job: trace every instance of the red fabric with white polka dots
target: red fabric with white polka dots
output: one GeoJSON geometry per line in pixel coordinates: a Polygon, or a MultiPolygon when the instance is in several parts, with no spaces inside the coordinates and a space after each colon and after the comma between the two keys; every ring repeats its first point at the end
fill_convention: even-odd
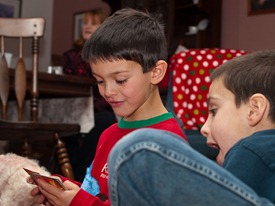
{"type": "Polygon", "coordinates": [[[240,56],[246,54],[246,52],[242,50],[222,49],[191,49],[186,52],[181,52],[174,55],[170,58],[169,70],[173,72],[173,79],[172,83],[173,87],[173,98],[174,110],[178,118],[182,120],[185,129],[190,130],[199,130],[206,120],[208,115],[207,102],[207,98],[208,90],[210,83],[210,73],[217,67],[223,63],[237,56],[240,56]]]}

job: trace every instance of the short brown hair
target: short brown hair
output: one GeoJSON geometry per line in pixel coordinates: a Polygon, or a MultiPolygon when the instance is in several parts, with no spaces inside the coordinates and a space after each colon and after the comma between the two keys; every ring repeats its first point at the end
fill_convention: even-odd
{"type": "Polygon", "coordinates": [[[264,50],[255,52],[239,57],[237,57],[223,64],[214,70],[211,75],[211,82],[218,78],[221,78],[226,88],[232,92],[235,96],[235,103],[238,108],[242,102],[247,102],[252,95],[256,93],[260,93],[264,95],[270,103],[270,107],[269,116],[271,120],[275,122],[275,87],[274,85],[275,81],[275,50],[264,50]]]}

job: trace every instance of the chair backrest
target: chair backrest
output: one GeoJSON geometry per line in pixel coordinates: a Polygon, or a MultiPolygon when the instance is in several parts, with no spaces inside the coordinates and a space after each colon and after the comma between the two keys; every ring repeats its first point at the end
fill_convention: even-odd
{"type": "Polygon", "coordinates": [[[45,18],[0,18],[0,34],[1,42],[0,77],[0,93],[2,105],[2,119],[6,119],[6,107],[9,95],[9,85],[10,87],[9,78],[9,69],[4,55],[5,51],[5,38],[19,38],[19,58],[16,65],[15,70],[15,86],[14,84],[16,98],[18,103],[18,119],[21,120],[22,118],[22,107],[25,96],[27,89],[26,71],[26,67],[24,61],[22,49],[23,45],[22,40],[24,38],[31,38],[32,40],[31,51],[32,49],[32,69],[31,67],[32,75],[32,79],[30,91],[31,101],[31,121],[37,121],[38,115],[38,87],[37,74],[38,72],[39,38],[44,35],[45,23],[45,18]]]}
{"type": "Polygon", "coordinates": [[[221,64],[237,56],[241,56],[247,53],[242,50],[224,49],[212,48],[214,49],[207,48],[205,49],[191,49],[185,52],[181,52],[174,55],[170,58],[169,70],[172,71],[172,98],[175,115],[182,121],[183,127],[187,130],[199,130],[207,119],[208,112],[207,103],[207,99],[208,89],[210,85],[210,73],[221,64]]]}

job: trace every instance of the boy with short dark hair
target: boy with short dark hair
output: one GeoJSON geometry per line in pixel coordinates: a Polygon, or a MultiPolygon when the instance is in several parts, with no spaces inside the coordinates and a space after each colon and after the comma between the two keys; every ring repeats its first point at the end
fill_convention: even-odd
{"type": "Polygon", "coordinates": [[[115,114],[123,118],[119,122],[111,126],[103,132],[98,143],[94,160],[80,188],[75,184],[63,178],[61,178],[68,190],[62,191],[42,181],[38,181],[39,189],[34,189],[33,193],[40,202],[45,200],[46,197],[47,204],[60,205],[110,205],[108,191],[108,170],[107,159],[110,151],[117,141],[127,134],[139,128],[152,128],[172,132],[177,135],[186,140],[184,133],[171,113],[167,111],[161,99],[158,87],[158,85],[163,78],[167,68],[167,49],[165,36],[163,27],[159,24],[157,20],[148,14],[131,9],[123,9],[116,12],[110,17],[105,20],[86,43],[83,49],[83,57],[89,62],[92,69],[92,74],[96,79],[100,93],[111,106],[115,114]],[[36,194],[40,191],[43,195],[36,194]]]}
{"type": "Polygon", "coordinates": [[[275,91],[274,84],[275,80],[275,51],[260,51],[235,58],[223,64],[211,73],[211,85],[209,89],[208,100],[209,115],[201,130],[202,134],[207,138],[207,144],[219,150],[217,161],[223,168],[200,154],[175,135],[167,132],[150,129],[142,129],[129,134],[116,144],[109,155],[109,187],[112,206],[165,205],[209,205],[213,206],[228,205],[274,205],[275,201],[275,91]],[[145,165],[150,165],[150,170],[146,169],[145,165]]]}

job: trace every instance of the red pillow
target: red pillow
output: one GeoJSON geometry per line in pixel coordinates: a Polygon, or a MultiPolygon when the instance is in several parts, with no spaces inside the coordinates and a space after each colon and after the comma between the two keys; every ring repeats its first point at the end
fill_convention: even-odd
{"type": "Polygon", "coordinates": [[[178,118],[182,120],[185,129],[190,130],[199,130],[207,119],[208,112],[207,103],[207,99],[208,89],[210,85],[210,73],[217,67],[223,63],[237,56],[240,56],[246,54],[246,52],[242,50],[222,49],[191,49],[186,52],[181,52],[174,55],[170,58],[170,63],[169,67],[173,72],[173,78],[172,82],[173,88],[173,98],[174,110],[178,118]]]}

